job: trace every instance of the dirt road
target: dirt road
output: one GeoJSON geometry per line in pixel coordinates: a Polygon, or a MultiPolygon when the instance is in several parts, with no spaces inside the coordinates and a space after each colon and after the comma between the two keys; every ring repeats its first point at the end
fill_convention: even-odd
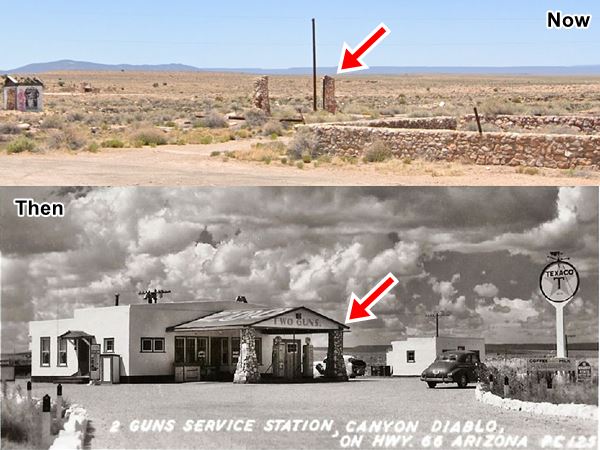
{"type": "MultiPolygon", "coordinates": [[[[461,389],[451,386],[429,389],[417,378],[365,378],[344,383],[235,385],[231,383],[207,382],[177,384],[89,385],[63,385],[63,395],[72,402],[82,404],[88,411],[93,431],[90,448],[311,448],[341,448],[343,436],[363,436],[360,448],[371,448],[376,435],[401,435],[411,440],[403,446],[412,448],[516,448],[516,444],[505,446],[509,436],[526,440],[527,448],[539,448],[545,436],[595,436],[597,423],[592,420],[558,418],[496,408],[476,401],[474,389],[461,389]],[[255,420],[253,431],[205,431],[187,426],[208,419],[232,419],[255,420]],[[290,420],[333,421],[333,430],[277,430],[276,419],[282,426],[290,420]],[[367,424],[383,420],[407,427],[409,422],[417,428],[382,432],[361,432],[358,426],[365,420],[367,424]],[[463,442],[469,435],[476,437],[492,435],[496,437],[492,447],[486,447],[482,444],[469,446],[463,442]],[[154,430],[141,431],[142,420],[153,420],[156,425],[154,430]],[[160,430],[160,419],[173,421],[171,431],[160,430]],[[478,424],[485,430],[469,430],[469,424],[478,424]],[[456,438],[463,439],[462,444],[456,444],[456,438]],[[461,430],[453,429],[459,421],[461,430]]],[[[34,383],[34,397],[55,391],[55,385],[34,383]]]]}
{"type": "Polygon", "coordinates": [[[316,167],[312,164],[306,164],[302,169],[275,161],[268,164],[249,161],[241,161],[221,156],[211,156],[212,152],[240,151],[249,150],[255,139],[207,145],[163,146],[152,148],[105,149],[97,153],[81,152],[76,153],[60,152],[51,152],[40,154],[25,153],[0,156],[0,184],[7,186],[51,186],[60,185],[125,186],[132,185],[241,186],[296,185],[486,185],[600,185],[600,172],[568,173],[564,171],[547,169],[540,170],[533,174],[518,174],[514,167],[463,165],[459,164],[417,162],[407,165],[397,161],[368,164],[323,164],[316,167]]]}

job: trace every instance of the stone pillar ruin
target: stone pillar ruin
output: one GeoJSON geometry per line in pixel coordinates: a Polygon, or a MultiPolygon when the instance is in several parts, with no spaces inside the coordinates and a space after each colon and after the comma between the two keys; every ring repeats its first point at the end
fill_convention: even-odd
{"type": "Polygon", "coordinates": [[[268,84],[268,76],[262,76],[255,79],[254,82],[254,106],[259,109],[264,111],[266,114],[270,115],[271,110],[270,109],[269,95],[268,84]]]}
{"type": "Polygon", "coordinates": [[[335,98],[335,78],[328,76],[323,76],[323,109],[331,113],[335,114],[337,110],[337,106],[335,98]]]}
{"type": "Polygon", "coordinates": [[[249,327],[247,328],[242,328],[240,335],[240,352],[233,381],[234,383],[245,384],[258,383],[260,380],[260,376],[256,352],[255,343],[256,333],[254,329],[249,327]]]}
{"type": "Polygon", "coordinates": [[[343,330],[336,330],[334,331],[329,331],[328,336],[328,343],[327,360],[325,372],[326,378],[348,381],[348,376],[343,356],[343,330]]]}

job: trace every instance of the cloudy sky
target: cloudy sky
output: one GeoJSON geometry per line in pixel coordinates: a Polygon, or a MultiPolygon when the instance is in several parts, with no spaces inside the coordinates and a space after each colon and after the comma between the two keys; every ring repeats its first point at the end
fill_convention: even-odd
{"type": "Polygon", "coordinates": [[[554,342],[554,309],[541,296],[537,282],[551,250],[565,251],[581,275],[581,289],[566,310],[567,332],[578,335],[572,341],[594,341],[598,339],[598,190],[594,188],[244,188],[204,189],[122,188],[55,188],[3,189],[0,193],[2,351],[28,349],[27,321],[71,316],[74,307],[112,305],[114,293],[121,293],[121,304],[141,302],[137,290],[157,287],[173,290],[168,301],[191,301],[197,299],[232,300],[244,294],[250,302],[276,306],[306,305],[343,322],[351,291],[361,296],[391,270],[401,283],[372,310],[379,319],[355,324],[346,339],[347,345],[383,343],[408,335],[432,335],[436,324],[424,314],[441,309],[452,314],[440,320],[442,335],[485,336],[487,343],[554,342]],[[38,201],[63,201],[67,207],[64,219],[17,218],[12,198],[31,197],[38,201]]]}

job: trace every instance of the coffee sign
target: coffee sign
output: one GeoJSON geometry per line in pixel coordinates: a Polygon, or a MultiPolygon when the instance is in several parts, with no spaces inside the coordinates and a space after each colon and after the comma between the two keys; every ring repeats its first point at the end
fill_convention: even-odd
{"type": "Polygon", "coordinates": [[[540,288],[543,295],[550,301],[554,303],[565,303],[572,299],[576,293],[579,287],[579,276],[577,271],[573,265],[563,260],[558,260],[552,262],[545,267],[542,272],[540,278],[540,288]]]}

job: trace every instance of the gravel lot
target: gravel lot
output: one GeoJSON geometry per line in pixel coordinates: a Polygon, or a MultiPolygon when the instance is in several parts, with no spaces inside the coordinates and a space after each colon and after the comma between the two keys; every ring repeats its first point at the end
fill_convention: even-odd
{"type": "MultiPolygon", "coordinates": [[[[343,435],[356,436],[345,429],[350,421],[418,421],[417,430],[412,433],[389,431],[388,435],[413,436],[405,447],[422,448],[427,445],[427,439],[442,435],[441,448],[449,448],[458,436],[465,438],[469,435],[484,438],[487,433],[467,432],[431,432],[436,420],[463,423],[481,420],[483,424],[495,419],[502,440],[508,435],[527,436],[528,448],[538,448],[544,435],[572,437],[596,435],[597,422],[536,416],[525,413],[500,410],[475,401],[473,389],[458,389],[453,386],[429,389],[417,379],[389,379],[365,378],[343,383],[314,384],[242,385],[207,382],[202,383],[143,385],[105,385],[101,386],[67,385],[63,387],[64,396],[72,402],[82,404],[88,411],[93,429],[91,448],[341,448],[343,435]],[[183,431],[187,421],[201,419],[255,419],[254,432],[221,431],[207,432],[183,431]],[[332,431],[265,431],[264,427],[273,419],[306,419],[333,420],[332,431]],[[131,426],[144,419],[173,419],[173,431],[131,431],[131,426]]],[[[54,384],[34,384],[34,396],[57,392],[54,384]]],[[[382,433],[364,433],[361,448],[372,448],[372,442],[377,434],[382,433]]],[[[484,448],[481,440],[475,448],[484,448]]]]}

